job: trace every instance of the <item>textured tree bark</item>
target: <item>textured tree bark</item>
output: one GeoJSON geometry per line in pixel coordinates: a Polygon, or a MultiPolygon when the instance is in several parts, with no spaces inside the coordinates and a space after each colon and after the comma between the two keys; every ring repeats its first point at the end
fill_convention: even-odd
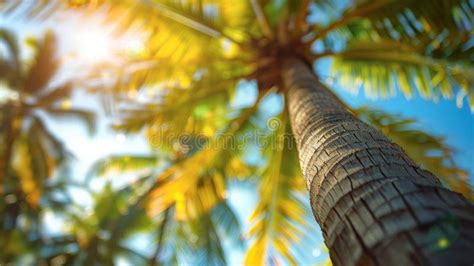
{"type": "Polygon", "coordinates": [[[375,129],[360,121],[347,111],[335,96],[323,86],[308,66],[301,59],[289,58],[283,62],[282,76],[287,92],[288,105],[293,132],[297,142],[301,166],[310,195],[311,205],[315,217],[321,228],[334,265],[474,265],[474,206],[459,194],[442,187],[437,177],[422,169],[409,158],[399,146],[393,143],[375,129]]]}

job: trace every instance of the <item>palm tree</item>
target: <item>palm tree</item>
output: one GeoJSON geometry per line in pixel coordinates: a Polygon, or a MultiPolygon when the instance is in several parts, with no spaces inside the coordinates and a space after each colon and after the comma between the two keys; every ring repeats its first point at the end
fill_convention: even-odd
{"type": "MultiPolygon", "coordinates": [[[[50,239],[50,244],[40,248],[46,256],[42,257],[45,262],[52,263],[59,260],[66,264],[101,264],[114,265],[119,257],[125,258],[127,262],[141,265],[182,264],[188,264],[192,261],[207,265],[221,265],[225,263],[224,250],[221,237],[225,237],[237,244],[241,243],[239,223],[225,200],[221,201],[209,212],[204,212],[190,219],[177,218],[176,222],[171,222],[174,217],[180,215],[180,206],[175,205],[168,208],[157,216],[149,216],[143,207],[151,191],[155,190],[160,184],[151,173],[141,175],[130,184],[117,189],[112,188],[112,184],[108,182],[101,190],[88,191],[94,199],[93,210],[86,215],[75,205],[70,206],[70,211],[63,212],[69,228],[64,234],[50,239]],[[144,234],[156,240],[146,247],[149,254],[143,253],[143,249],[138,251],[130,246],[130,240],[140,234],[144,234]]],[[[139,169],[154,168],[164,162],[152,156],[143,156],[117,155],[96,163],[89,173],[91,177],[105,178],[109,175],[116,177],[117,170],[121,174],[139,169]]]]}
{"type": "Polygon", "coordinates": [[[0,210],[2,221],[0,227],[0,246],[3,250],[0,258],[0,262],[8,262],[13,256],[23,252],[22,248],[33,246],[42,241],[41,226],[41,215],[45,209],[61,211],[70,200],[66,197],[63,201],[54,197],[60,194],[64,194],[65,182],[62,176],[65,175],[65,163],[70,156],[63,144],[46,126],[45,115],[52,117],[61,117],[78,118],[87,123],[92,130],[92,114],[86,111],[71,108],[69,99],[72,87],[72,82],[65,83],[57,86],[51,86],[52,81],[59,66],[59,60],[56,56],[55,36],[51,33],[47,33],[42,40],[29,40],[34,51],[34,56],[30,62],[22,62],[19,45],[14,34],[7,30],[0,28],[0,39],[7,49],[7,53],[2,55],[0,62],[0,79],[2,83],[2,91],[6,96],[2,97],[0,104],[0,121],[1,125],[0,132],[1,145],[0,154],[0,195],[5,200],[0,203],[0,210]],[[16,245],[11,245],[14,239],[19,241],[16,245]],[[54,181],[49,182],[54,175],[58,177],[54,181]],[[24,222],[18,221],[25,218],[24,222]]]}
{"type": "MultiPolygon", "coordinates": [[[[289,164],[295,161],[294,152],[289,147],[293,140],[284,139],[290,124],[297,147],[303,176],[309,190],[312,210],[321,228],[334,264],[439,264],[444,262],[469,263],[473,260],[468,252],[473,246],[473,207],[461,196],[443,187],[437,177],[420,167],[399,147],[374,128],[358,120],[323,83],[313,69],[313,64],[323,58],[333,58],[334,73],[352,92],[363,85],[368,95],[389,96],[399,89],[409,98],[417,88],[424,98],[450,97],[457,92],[459,104],[466,95],[473,106],[472,29],[473,7],[471,1],[357,1],[348,5],[325,0],[309,1],[132,1],[123,0],[108,2],[110,20],[119,21],[121,29],[139,25],[149,34],[144,51],[132,58],[130,67],[122,70],[117,83],[108,89],[126,101],[133,100],[134,95],[146,93],[149,103],[137,105],[117,128],[132,132],[145,128],[151,144],[176,148],[169,141],[173,136],[187,134],[205,136],[208,145],[191,153],[158,177],[164,182],[150,196],[151,208],[159,213],[178,203],[188,207],[187,198],[201,182],[216,183],[216,176],[232,177],[244,168],[242,152],[219,148],[216,143],[228,144],[229,140],[216,132],[238,137],[254,125],[248,122],[254,117],[262,98],[275,92],[285,98],[285,109],[279,117],[280,126],[266,132],[268,136],[277,136],[273,146],[266,146],[272,153],[262,173],[261,200],[253,216],[256,225],[249,232],[256,239],[246,256],[249,263],[264,262],[271,246],[291,262],[293,257],[285,246],[293,241],[300,229],[291,222],[300,220],[302,214],[293,193],[301,188],[298,169],[289,164]],[[242,79],[257,81],[259,98],[253,106],[240,110],[229,107],[229,96],[242,79]]],[[[211,199],[219,198],[219,192],[205,189],[211,199]]],[[[88,5],[89,11],[100,4],[95,1],[88,5]]],[[[194,213],[195,205],[184,213],[194,213]]]]}

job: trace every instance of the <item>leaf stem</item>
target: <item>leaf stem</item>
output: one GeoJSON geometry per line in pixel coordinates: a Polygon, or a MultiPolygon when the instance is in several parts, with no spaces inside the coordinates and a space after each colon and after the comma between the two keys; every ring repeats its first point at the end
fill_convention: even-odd
{"type": "Polygon", "coordinates": [[[260,5],[257,0],[251,0],[252,7],[256,16],[259,25],[261,29],[264,36],[270,38],[268,39],[273,39],[274,37],[269,23],[267,18],[264,13],[260,5]]]}
{"type": "Polygon", "coordinates": [[[346,25],[350,22],[356,18],[364,16],[373,12],[391,2],[393,0],[380,0],[382,1],[377,1],[361,6],[357,7],[353,10],[348,12],[344,15],[339,20],[335,21],[325,28],[317,32],[314,37],[309,40],[308,43],[312,43],[317,40],[323,38],[330,32],[338,28],[346,25]]]}

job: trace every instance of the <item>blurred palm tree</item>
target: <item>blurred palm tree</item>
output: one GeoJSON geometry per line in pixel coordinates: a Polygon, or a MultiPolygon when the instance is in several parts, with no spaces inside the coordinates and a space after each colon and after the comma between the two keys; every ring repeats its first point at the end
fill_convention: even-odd
{"type": "Polygon", "coordinates": [[[66,197],[59,198],[58,194],[64,194],[65,183],[62,177],[66,161],[70,156],[63,144],[46,126],[45,117],[61,117],[78,118],[86,122],[92,131],[93,125],[93,115],[87,111],[71,108],[70,94],[73,84],[68,82],[53,86],[53,81],[60,64],[56,54],[56,40],[54,34],[48,31],[42,39],[29,39],[28,43],[34,51],[34,57],[28,61],[23,61],[20,53],[21,49],[15,35],[6,29],[0,29],[0,39],[5,50],[3,50],[0,59],[0,88],[2,95],[0,102],[0,137],[1,141],[0,152],[0,194],[3,199],[0,205],[0,215],[2,219],[0,227],[0,246],[2,250],[0,257],[0,262],[8,261],[15,255],[21,254],[30,244],[34,245],[42,243],[41,217],[44,209],[49,209],[61,211],[70,200],[66,197]],[[55,175],[59,176],[54,182],[49,180],[55,175]]]}
{"type": "MultiPolygon", "coordinates": [[[[70,205],[68,210],[61,213],[63,217],[63,224],[67,225],[62,234],[47,238],[47,245],[37,247],[41,255],[37,258],[48,264],[72,265],[95,264],[114,265],[122,259],[129,263],[140,265],[150,265],[173,264],[179,265],[197,262],[207,265],[221,265],[225,263],[224,251],[222,237],[236,245],[241,245],[240,226],[235,215],[225,201],[221,201],[209,212],[204,212],[191,219],[172,220],[179,206],[171,206],[163,212],[156,216],[147,215],[145,205],[150,192],[160,186],[152,175],[147,174],[141,176],[131,183],[118,189],[112,187],[112,183],[108,182],[101,190],[88,191],[94,199],[94,203],[90,211],[86,215],[79,205],[70,205]],[[139,236],[146,242],[139,242],[143,246],[138,251],[133,244],[139,236]]],[[[118,156],[97,162],[89,174],[99,178],[103,178],[120,167],[121,171],[133,171],[138,168],[151,167],[156,167],[157,159],[152,157],[134,156],[118,156]]],[[[24,254],[18,254],[18,258],[24,258],[24,254]]]]}
{"type": "MultiPolygon", "coordinates": [[[[388,97],[400,90],[408,99],[417,91],[426,99],[451,98],[455,93],[459,104],[467,96],[469,103],[474,106],[472,26],[473,7],[471,1],[353,1],[346,3],[335,1],[218,1],[131,1],[116,1],[70,1],[71,5],[77,7],[87,6],[88,12],[105,4],[109,20],[120,24],[121,30],[139,25],[149,35],[141,50],[131,55],[129,64],[117,71],[117,83],[100,91],[110,91],[114,98],[133,106],[123,112],[123,120],[115,128],[128,132],[139,132],[144,129],[152,146],[169,150],[180,159],[158,176],[159,186],[150,192],[148,203],[150,213],[160,215],[173,207],[176,220],[194,219],[211,210],[221,201],[226,181],[236,177],[248,177],[257,171],[260,200],[251,219],[254,225],[248,233],[254,240],[247,253],[246,262],[250,264],[279,261],[296,262],[297,258],[291,247],[300,237],[307,226],[300,196],[305,187],[299,168],[295,147],[299,145],[303,172],[309,187],[316,173],[312,169],[324,168],[329,161],[324,156],[332,157],[334,167],[346,164],[338,173],[348,172],[351,163],[379,169],[379,175],[407,181],[401,175],[424,176],[437,193],[419,182],[412,186],[422,186],[425,193],[412,193],[408,187],[395,187],[407,195],[397,195],[391,205],[408,198],[419,197],[419,203],[401,204],[398,216],[394,205],[386,219],[371,214],[361,202],[375,203],[390,200],[389,195],[375,195],[369,191],[355,195],[344,190],[347,184],[322,176],[318,180],[328,187],[319,194],[319,187],[311,188],[312,208],[319,220],[334,263],[354,263],[365,258],[363,254],[376,254],[373,245],[396,244],[401,232],[420,233],[417,228],[443,222],[438,214],[451,213],[464,224],[466,216],[442,204],[439,195],[447,196],[449,205],[458,200],[457,196],[440,188],[435,179],[415,166],[397,147],[393,149],[383,136],[362,124],[344,110],[343,106],[309,69],[322,58],[333,58],[332,74],[352,92],[365,88],[366,95],[388,97]],[[326,143],[317,143],[312,133],[320,131],[317,136],[350,146],[364,154],[365,148],[357,147],[358,142],[374,144],[373,138],[379,138],[380,151],[375,151],[376,160],[366,154],[359,157],[353,153],[350,161],[343,162],[342,150],[334,150],[326,143]],[[258,88],[257,99],[252,106],[236,107],[234,98],[242,80],[255,80],[258,88]],[[285,108],[273,119],[265,115],[263,106],[273,97],[284,98],[285,108]],[[265,145],[261,149],[264,161],[254,163],[248,161],[249,147],[259,146],[261,139],[265,145]],[[351,215],[337,212],[351,209],[352,205],[335,207],[336,200],[347,196],[358,203],[351,215]],[[346,249],[343,243],[352,243],[354,257],[340,255],[346,249]],[[184,146],[182,136],[199,142],[205,145],[184,146]],[[378,221],[367,225],[356,222],[360,212],[364,219],[378,221]],[[395,215],[401,219],[398,228],[387,225],[395,215]],[[258,135],[258,142],[248,145],[251,134],[258,135]],[[438,200],[436,205],[429,205],[427,197],[438,200]],[[296,144],[290,129],[290,123],[296,138],[296,144]],[[355,124],[355,128],[347,127],[343,124],[355,124]],[[312,157],[316,149],[321,156],[312,157]],[[410,169],[401,174],[400,169],[410,169]]],[[[379,112],[360,109],[352,112],[375,126],[405,148],[407,154],[438,175],[447,184],[472,199],[465,172],[452,164],[452,150],[439,139],[410,127],[413,121],[400,119],[379,112]]],[[[404,250],[426,260],[437,259],[428,255],[449,246],[454,238],[434,228],[434,236],[426,236],[428,245],[415,244],[404,250]]],[[[393,252],[380,257],[387,262],[393,256],[404,258],[401,250],[393,247],[393,252]]],[[[378,173],[366,172],[372,183],[378,173]]],[[[380,259],[368,255],[366,259],[380,259]]]]}

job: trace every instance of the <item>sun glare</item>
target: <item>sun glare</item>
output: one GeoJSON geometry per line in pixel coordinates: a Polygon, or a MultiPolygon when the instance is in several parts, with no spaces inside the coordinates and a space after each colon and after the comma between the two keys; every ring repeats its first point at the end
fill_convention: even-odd
{"type": "Polygon", "coordinates": [[[131,36],[133,37],[129,39],[131,40],[126,41],[124,45],[127,53],[133,56],[134,55],[138,55],[144,52],[144,45],[142,40],[138,37],[140,36],[131,36]]]}
{"type": "Polygon", "coordinates": [[[113,59],[117,49],[115,46],[116,40],[109,34],[98,29],[89,29],[74,35],[75,37],[74,44],[77,50],[75,53],[79,60],[84,60],[90,62],[99,62],[108,61],[113,59]]]}
{"type": "Polygon", "coordinates": [[[73,65],[78,64],[82,66],[94,66],[111,63],[120,63],[131,57],[136,58],[142,56],[146,50],[144,44],[148,34],[139,26],[132,27],[127,29],[121,29],[118,25],[113,22],[105,20],[103,15],[98,14],[95,16],[86,18],[79,16],[73,18],[71,23],[58,26],[61,33],[64,37],[62,43],[62,53],[64,56],[64,60],[73,65]]]}
{"type": "Polygon", "coordinates": [[[144,36],[142,33],[129,31],[119,36],[112,34],[111,30],[106,27],[102,27],[93,24],[91,25],[82,27],[72,34],[68,41],[69,49],[69,58],[88,65],[93,64],[98,64],[116,61],[125,57],[140,57],[145,50],[144,43],[143,44],[144,36]]]}

